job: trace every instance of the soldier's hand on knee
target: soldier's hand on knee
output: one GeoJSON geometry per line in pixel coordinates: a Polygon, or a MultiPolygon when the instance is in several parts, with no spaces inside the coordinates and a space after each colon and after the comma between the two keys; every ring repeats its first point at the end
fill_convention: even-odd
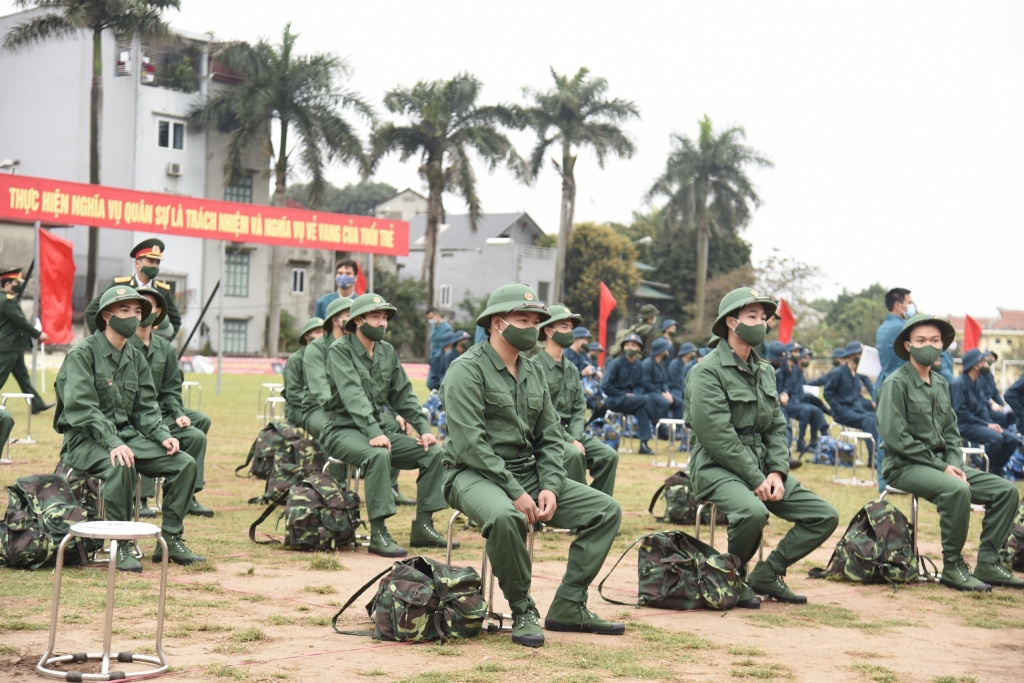
{"type": "Polygon", "coordinates": [[[388,437],[382,434],[373,438],[369,440],[369,445],[373,447],[380,447],[387,448],[390,453],[391,449],[391,443],[388,437]]]}
{"type": "Polygon", "coordinates": [[[436,438],[433,434],[428,432],[423,434],[416,438],[416,444],[423,446],[424,451],[428,450],[430,446],[436,444],[436,438]]]}
{"type": "Polygon", "coordinates": [[[191,426],[191,419],[186,415],[176,418],[175,422],[179,428],[186,428],[191,426]]]}
{"type": "Polygon", "coordinates": [[[784,484],[781,475],[777,472],[770,472],[765,481],[769,486],[770,491],[769,496],[766,500],[770,501],[777,502],[782,500],[785,492],[784,484]]]}
{"type": "Polygon", "coordinates": [[[757,498],[763,502],[768,501],[771,494],[771,486],[767,477],[758,487],[753,490],[753,492],[757,498]]]}
{"type": "Polygon", "coordinates": [[[115,448],[110,452],[111,462],[112,466],[116,466],[119,464],[126,467],[134,467],[134,452],[126,445],[122,445],[115,448]]]}
{"type": "Polygon", "coordinates": [[[574,439],[573,444],[581,453],[585,455],[586,453],[585,448],[580,441],[574,439]]]}
{"type": "Polygon", "coordinates": [[[513,501],[514,508],[525,516],[528,524],[533,524],[538,521],[539,510],[536,504],[529,494],[524,492],[522,495],[513,501]]]}
{"type": "Polygon", "coordinates": [[[965,473],[960,469],[954,466],[950,465],[945,469],[945,473],[956,478],[961,480],[967,483],[967,479],[965,473]]]}
{"type": "Polygon", "coordinates": [[[175,437],[170,437],[162,442],[162,446],[166,449],[168,457],[179,452],[180,446],[178,441],[175,437]]]}
{"type": "Polygon", "coordinates": [[[555,494],[549,490],[542,490],[539,495],[538,500],[539,508],[538,521],[547,522],[551,520],[557,508],[557,502],[555,494]]]}

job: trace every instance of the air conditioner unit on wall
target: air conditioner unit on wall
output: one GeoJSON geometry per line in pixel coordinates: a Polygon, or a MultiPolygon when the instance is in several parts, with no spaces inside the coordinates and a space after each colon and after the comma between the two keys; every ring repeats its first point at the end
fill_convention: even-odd
{"type": "Polygon", "coordinates": [[[169,162],[167,169],[167,175],[174,177],[179,177],[183,175],[183,165],[179,162],[169,162]]]}

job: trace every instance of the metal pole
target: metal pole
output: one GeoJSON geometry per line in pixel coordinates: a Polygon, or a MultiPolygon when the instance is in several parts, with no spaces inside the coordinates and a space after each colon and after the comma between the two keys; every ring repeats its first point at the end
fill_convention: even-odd
{"type": "MultiPolygon", "coordinates": [[[[32,351],[32,375],[33,381],[38,388],[40,394],[45,393],[45,387],[40,384],[37,372],[37,368],[39,341],[34,341],[32,351]]],[[[36,221],[34,225],[34,261],[38,268],[40,249],[39,232],[41,228],[41,221],[36,221]]],[[[41,318],[39,309],[40,303],[40,278],[37,274],[37,283],[34,289],[33,304],[33,318],[41,318]]]]}
{"type": "Polygon", "coordinates": [[[368,281],[368,292],[375,292],[374,283],[374,254],[370,253],[369,256],[368,281]]]}
{"type": "MultiPolygon", "coordinates": [[[[218,326],[219,332],[218,337],[216,395],[221,396],[224,335],[224,292],[225,286],[218,288],[218,297],[219,317],[218,326]]],[[[220,281],[225,283],[226,241],[221,241],[220,258],[220,281]]]]}

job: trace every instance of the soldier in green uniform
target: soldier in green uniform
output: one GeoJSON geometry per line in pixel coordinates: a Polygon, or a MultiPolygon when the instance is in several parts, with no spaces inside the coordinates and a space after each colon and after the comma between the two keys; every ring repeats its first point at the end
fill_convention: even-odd
{"type": "MultiPolygon", "coordinates": [[[[65,358],[56,378],[57,406],[53,422],[55,430],[64,435],[60,458],[68,466],[103,480],[102,490],[108,521],[129,520],[136,486],[136,471],[147,476],[165,478],[162,530],[171,562],[187,565],[205,559],[192,553],[183,540],[183,523],[196,483],[196,463],[192,456],[179,449],[179,444],[162,421],[152,374],[144,356],[128,340],[134,336],[141,320],[152,314],[151,304],[130,287],[113,287],[103,293],[94,323],[98,330],[74,346],[65,358]]],[[[139,572],[143,569],[131,552],[131,544],[119,544],[116,562],[119,570],[139,572]]],[[[158,544],[152,558],[156,563],[162,560],[162,548],[158,544]]]]}
{"type": "Polygon", "coordinates": [[[566,306],[558,304],[550,307],[548,311],[551,317],[539,325],[545,341],[544,351],[534,358],[534,362],[540,365],[546,380],[551,401],[559,417],[565,448],[563,464],[569,479],[587,485],[586,475],[588,470],[593,478],[592,487],[610,496],[613,494],[618,462],[618,453],[597,438],[583,433],[586,421],[586,401],[583,395],[581,380],[578,369],[562,354],[575,340],[572,329],[582,323],[581,317],[572,313],[566,306]]]}
{"type": "Polygon", "coordinates": [[[447,539],[434,528],[432,514],[446,507],[441,494],[442,454],[394,348],[383,339],[389,319],[398,312],[379,295],[368,292],[353,302],[344,328],[351,333],[336,340],[328,349],[327,368],[334,388],[327,406],[328,419],[320,434],[320,444],[328,455],[360,469],[363,475],[365,500],[371,529],[369,552],[386,557],[404,557],[408,552],[392,539],[385,522],[395,514],[395,500],[389,476],[391,468],[420,470],[417,482],[417,512],[410,535],[411,547],[444,547],[447,539]],[[385,403],[415,428],[419,435],[415,439],[388,424],[380,413],[385,403]]]}
{"type": "Polygon", "coordinates": [[[603,564],[619,526],[622,508],[609,495],[567,478],[563,460],[566,448],[565,435],[541,366],[519,354],[534,347],[539,336],[538,324],[550,317],[534,291],[526,285],[510,284],[499,288],[490,296],[487,307],[476,322],[487,331],[489,341],[472,347],[451,364],[439,393],[446,411],[448,434],[445,450],[444,498],[480,527],[494,573],[513,614],[512,643],[538,648],[544,644],[537,608],[530,594],[532,566],[526,543],[527,525],[543,522],[578,530],[569,550],[566,572],[546,615],[544,629],[615,635],[624,633],[624,624],[603,619],[587,609],[587,590],[603,564]]]}
{"type": "Polygon", "coordinates": [[[315,439],[319,439],[322,430],[328,419],[326,408],[330,401],[333,390],[327,366],[327,354],[331,345],[346,334],[344,329],[353,301],[350,297],[338,297],[327,306],[325,317],[322,323],[324,334],[307,345],[303,357],[303,373],[305,381],[305,390],[303,402],[303,426],[315,439]]]}
{"type": "MultiPolygon", "coordinates": [[[[161,412],[163,424],[168,428],[172,436],[178,439],[181,450],[191,455],[196,462],[196,479],[194,493],[201,491],[205,485],[205,457],[207,445],[207,434],[211,425],[210,419],[205,413],[185,408],[181,398],[183,375],[177,362],[174,348],[169,341],[155,332],[165,318],[164,299],[161,291],[151,287],[140,287],[137,292],[147,299],[152,308],[149,316],[142,320],[135,335],[129,339],[129,344],[138,350],[148,362],[157,392],[157,402],[161,412]]],[[[155,496],[155,482],[151,476],[141,476],[142,485],[140,517],[155,517],[156,513],[148,506],[148,499],[155,496]]],[[[193,494],[186,513],[197,516],[213,517],[215,513],[211,508],[201,505],[193,494]]]]}
{"type": "Polygon", "coordinates": [[[24,359],[24,353],[32,348],[32,339],[38,339],[43,343],[49,338],[47,334],[36,329],[26,318],[21,308],[18,296],[24,287],[24,281],[20,267],[0,272],[0,287],[3,297],[0,307],[0,389],[6,384],[8,377],[13,373],[22,393],[32,394],[32,413],[37,414],[54,406],[45,403],[33,386],[24,359]]]}
{"type": "MultiPolygon", "coordinates": [[[[169,322],[172,330],[168,338],[173,339],[181,326],[181,316],[174,302],[170,286],[155,279],[158,275],[165,248],[164,244],[160,239],[152,238],[139,242],[129,254],[134,260],[135,272],[132,276],[114,277],[108,287],[133,287],[152,286],[162,292],[167,305],[166,318],[169,322]]],[[[90,334],[95,332],[94,319],[100,308],[101,292],[85,309],[84,320],[90,334]]]]}
{"type": "Polygon", "coordinates": [[[304,354],[312,341],[324,335],[324,320],[317,317],[307,319],[300,331],[299,340],[300,348],[289,356],[283,371],[284,389],[281,395],[286,399],[285,410],[285,417],[292,424],[298,427],[304,427],[304,406],[306,405],[305,390],[306,383],[304,373],[304,354]]]}
{"type": "MultiPolygon", "coordinates": [[[[831,535],[838,523],[838,512],[827,502],[803,487],[790,473],[785,417],[781,410],[774,369],[753,351],[764,340],[766,318],[774,314],[777,303],[749,288],[739,288],[724,296],[712,329],[717,339],[713,350],[688,372],[685,399],[686,423],[692,428],[689,472],[695,498],[714,503],[728,518],[728,550],[746,564],[757,550],[769,512],[795,524],[765,561],[759,562],[746,578],[753,591],[783,602],[806,603],[806,597],[792,593],[784,581],[787,568],[814,550],[831,535]]],[[[742,606],[755,607],[750,595],[746,595],[742,606]]]]}
{"type": "Polygon", "coordinates": [[[1018,579],[1000,560],[999,553],[1010,533],[1018,503],[1018,494],[1014,484],[999,476],[971,468],[962,471],[961,438],[945,378],[930,368],[955,338],[954,329],[948,321],[921,312],[908,319],[892,344],[895,354],[906,363],[886,378],[878,394],[877,423],[885,454],[882,466],[883,476],[889,485],[921,497],[935,504],[939,517],[943,559],[942,584],[962,591],[989,591],[993,585],[1024,589],[1024,580],[1018,579]],[[985,506],[976,568],[972,571],[962,555],[970,521],[972,503],[985,506]]]}

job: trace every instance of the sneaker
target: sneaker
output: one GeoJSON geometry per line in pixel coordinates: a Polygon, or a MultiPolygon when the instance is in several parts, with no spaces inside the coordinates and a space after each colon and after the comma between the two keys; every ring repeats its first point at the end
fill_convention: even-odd
{"type": "Polygon", "coordinates": [[[211,518],[214,517],[215,513],[211,508],[201,505],[194,496],[193,496],[187,510],[187,514],[197,516],[207,517],[211,518]]]}
{"type": "Polygon", "coordinates": [[[978,562],[973,572],[973,576],[977,579],[992,586],[1015,588],[1019,589],[1024,588],[1024,580],[1017,578],[1010,569],[1000,563],[996,563],[978,562]]]}
{"type": "MultiPolygon", "coordinates": [[[[420,547],[443,548],[447,548],[447,538],[440,533],[432,524],[430,525],[414,520],[411,529],[409,546],[416,548],[420,547]]],[[[452,545],[453,549],[460,547],[460,543],[453,540],[452,545]]]]}
{"type": "Polygon", "coordinates": [[[970,566],[961,559],[955,562],[945,562],[940,579],[941,584],[960,591],[977,592],[990,592],[992,588],[990,584],[980,580],[972,574],[970,566]]]}
{"type": "MultiPolygon", "coordinates": [[[[183,539],[182,535],[165,533],[164,538],[168,548],[168,559],[172,562],[185,566],[200,562],[206,561],[206,557],[196,555],[188,548],[183,539]]],[[[151,560],[155,563],[162,562],[163,558],[162,547],[158,542],[151,560]]]]}
{"type": "Polygon", "coordinates": [[[374,554],[384,557],[394,558],[407,556],[407,550],[396,543],[386,528],[383,528],[375,531],[371,531],[371,538],[368,552],[374,554]]]}
{"type": "Polygon", "coordinates": [[[129,541],[118,541],[116,565],[118,571],[141,573],[144,569],[133,554],[133,544],[129,541]]]}
{"type": "Polygon", "coordinates": [[[139,516],[141,518],[156,518],[156,511],[151,508],[148,504],[148,498],[142,498],[141,501],[139,516]]]}
{"type": "Polygon", "coordinates": [[[543,646],[545,638],[539,624],[539,615],[535,607],[531,606],[523,612],[513,613],[512,637],[512,643],[527,647],[538,648],[543,646]]]}
{"type": "Polygon", "coordinates": [[[624,624],[603,619],[587,608],[586,601],[571,601],[556,595],[552,602],[544,622],[544,629],[549,631],[589,633],[603,635],[622,635],[625,629],[624,624]]]}
{"type": "Polygon", "coordinates": [[[641,455],[653,455],[654,451],[648,445],[647,441],[641,441],[638,452],[641,455]]]}
{"type": "Polygon", "coordinates": [[[402,505],[407,506],[416,505],[417,502],[416,499],[411,499],[405,496],[401,493],[397,487],[393,487],[392,491],[396,505],[402,505]]]}
{"type": "Polygon", "coordinates": [[[794,593],[786,584],[783,575],[775,574],[771,566],[766,562],[760,561],[750,573],[748,579],[749,586],[756,594],[766,595],[779,602],[795,604],[806,604],[807,600],[806,596],[794,593]]]}

